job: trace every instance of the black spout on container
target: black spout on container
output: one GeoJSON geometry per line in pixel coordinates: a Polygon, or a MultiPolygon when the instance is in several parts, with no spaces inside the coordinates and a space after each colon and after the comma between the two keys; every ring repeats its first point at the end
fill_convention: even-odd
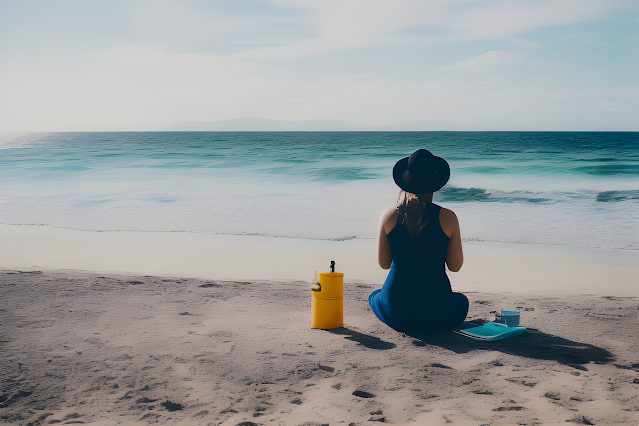
{"type": "Polygon", "coordinates": [[[330,268],[331,272],[335,272],[335,261],[331,261],[331,265],[330,268]]]}

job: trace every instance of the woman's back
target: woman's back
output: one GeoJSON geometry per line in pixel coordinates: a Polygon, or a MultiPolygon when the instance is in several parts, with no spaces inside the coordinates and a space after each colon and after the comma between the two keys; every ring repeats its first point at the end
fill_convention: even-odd
{"type": "Polygon", "coordinates": [[[396,226],[386,235],[391,249],[392,258],[396,268],[403,273],[415,275],[432,274],[444,272],[448,246],[450,239],[442,229],[439,218],[441,207],[431,203],[426,204],[428,221],[419,232],[411,236],[406,221],[403,217],[398,217],[396,226]]]}

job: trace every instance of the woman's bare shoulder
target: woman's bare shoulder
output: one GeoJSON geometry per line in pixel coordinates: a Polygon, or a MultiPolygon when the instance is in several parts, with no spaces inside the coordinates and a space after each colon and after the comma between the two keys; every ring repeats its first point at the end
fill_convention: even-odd
{"type": "Polygon", "coordinates": [[[389,206],[383,210],[380,216],[380,221],[384,222],[390,218],[393,214],[396,214],[397,209],[395,205],[390,205],[392,206],[389,206]]]}
{"type": "Polygon", "coordinates": [[[397,210],[395,205],[392,205],[383,210],[380,216],[380,225],[383,226],[387,235],[396,225],[397,221],[397,210]]]}
{"type": "Polygon", "coordinates": [[[451,210],[442,207],[439,214],[440,224],[445,234],[449,237],[453,234],[453,232],[459,228],[458,220],[456,214],[451,210]]]}
{"type": "Polygon", "coordinates": [[[457,218],[456,214],[451,210],[443,207],[441,207],[440,214],[440,218],[446,218],[456,220],[457,218]]]}

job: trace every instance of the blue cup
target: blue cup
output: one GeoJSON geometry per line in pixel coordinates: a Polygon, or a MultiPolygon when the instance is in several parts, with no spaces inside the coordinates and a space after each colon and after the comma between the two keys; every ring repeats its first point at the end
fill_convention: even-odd
{"type": "Polygon", "coordinates": [[[506,311],[502,310],[501,315],[501,323],[502,323],[509,327],[515,327],[519,326],[520,320],[520,312],[518,311],[506,311]]]}

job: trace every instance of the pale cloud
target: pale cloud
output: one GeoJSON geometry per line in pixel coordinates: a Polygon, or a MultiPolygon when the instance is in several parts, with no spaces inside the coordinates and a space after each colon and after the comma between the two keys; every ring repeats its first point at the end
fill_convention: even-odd
{"type": "Polygon", "coordinates": [[[515,57],[513,54],[502,51],[491,51],[454,64],[449,69],[467,71],[486,71],[505,63],[515,57]]]}
{"type": "MultiPolygon", "coordinates": [[[[144,0],[133,2],[129,23],[135,30],[137,41],[146,44],[153,44],[171,51],[182,51],[217,52],[222,44],[235,45],[238,52],[251,48],[243,45],[288,44],[300,41],[309,32],[314,31],[301,13],[281,11],[254,11],[249,7],[234,10],[223,7],[224,2],[209,1],[183,2],[167,0],[144,0]]],[[[231,49],[228,53],[233,54],[235,50],[231,49]]]]}
{"type": "Polygon", "coordinates": [[[463,0],[395,0],[391,2],[384,0],[324,0],[318,1],[268,0],[277,5],[304,9],[311,15],[307,20],[315,29],[316,37],[311,40],[302,40],[287,47],[267,50],[276,55],[308,55],[334,50],[361,48],[401,43],[411,43],[411,38],[394,34],[404,29],[427,27],[438,29],[438,36],[416,37],[420,41],[490,39],[510,37],[532,29],[601,19],[634,7],[631,2],[615,0],[606,1],[596,0],[525,0],[521,1],[505,0],[497,1],[463,0]]]}
{"type": "Polygon", "coordinates": [[[450,27],[454,30],[458,37],[467,38],[494,39],[510,36],[537,28],[569,24],[594,20],[603,19],[627,8],[631,7],[631,3],[626,1],[576,0],[528,0],[522,1],[503,0],[489,2],[471,1],[457,2],[458,5],[470,6],[464,11],[460,10],[450,27]]]}

